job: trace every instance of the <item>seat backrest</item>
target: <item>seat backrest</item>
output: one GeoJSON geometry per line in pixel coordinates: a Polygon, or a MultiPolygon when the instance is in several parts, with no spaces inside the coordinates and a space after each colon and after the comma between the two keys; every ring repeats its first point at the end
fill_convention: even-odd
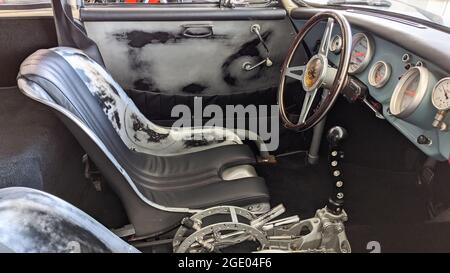
{"type": "MultiPolygon", "coordinates": [[[[97,120],[102,116],[106,116],[107,123],[111,124],[112,128],[129,150],[160,156],[170,156],[198,151],[213,146],[219,146],[236,143],[242,143],[239,137],[231,131],[221,128],[194,129],[186,128],[168,128],[156,125],[145,117],[122,88],[109,74],[104,68],[93,60],[82,51],[77,49],[64,47],[51,48],[53,49],[39,50],[26,59],[21,66],[20,75],[27,78],[34,77],[34,81],[44,88],[53,101],[77,116],[97,134],[101,134],[106,128],[98,128],[97,120]],[[199,139],[192,139],[192,134],[200,135],[199,139]]],[[[107,131],[110,137],[114,133],[107,131]]]]}
{"type": "MultiPolygon", "coordinates": [[[[92,118],[85,114],[92,115],[97,120],[104,115],[124,144],[131,150],[142,151],[151,154],[157,154],[160,149],[174,141],[169,129],[158,126],[146,119],[121,87],[111,77],[104,68],[95,62],[82,51],[71,48],[60,47],[47,50],[40,50],[33,54],[22,64],[20,74],[24,76],[33,76],[46,79],[48,81],[45,88],[47,92],[56,103],[66,108],[76,115],[95,132],[100,133],[95,128],[92,118]],[[61,84],[58,86],[49,86],[48,82],[61,84]],[[89,111],[83,110],[83,105],[88,105],[89,111]],[[40,71],[34,71],[38,67],[40,71]]],[[[41,87],[44,82],[40,81],[41,87]]]]}

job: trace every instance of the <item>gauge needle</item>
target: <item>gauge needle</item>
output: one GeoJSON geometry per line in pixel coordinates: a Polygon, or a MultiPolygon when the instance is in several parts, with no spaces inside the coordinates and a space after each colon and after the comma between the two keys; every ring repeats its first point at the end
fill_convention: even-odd
{"type": "Polygon", "coordinates": [[[355,52],[355,56],[360,57],[364,56],[364,52],[355,52]]]}

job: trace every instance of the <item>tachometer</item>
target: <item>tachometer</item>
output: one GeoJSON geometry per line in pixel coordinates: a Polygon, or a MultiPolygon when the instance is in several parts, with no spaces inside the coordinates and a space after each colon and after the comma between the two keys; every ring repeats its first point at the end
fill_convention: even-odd
{"type": "Polygon", "coordinates": [[[366,68],[373,56],[374,52],[374,45],[373,41],[371,37],[363,33],[358,33],[353,36],[352,49],[351,57],[350,61],[349,72],[351,74],[355,74],[361,72],[366,68]]]}
{"type": "Polygon", "coordinates": [[[446,78],[444,78],[439,81],[435,86],[432,92],[432,103],[438,110],[445,111],[450,110],[450,77],[446,78]]]}
{"type": "Polygon", "coordinates": [[[390,77],[391,73],[391,66],[387,63],[383,61],[377,61],[371,68],[368,75],[368,80],[369,84],[376,88],[380,88],[384,86],[386,84],[390,77]]]}
{"type": "Polygon", "coordinates": [[[424,67],[413,67],[406,72],[398,83],[395,89],[391,98],[390,105],[390,111],[393,115],[404,118],[412,114],[417,108],[426,94],[429,82],[430,75],[428,70],[424,67]]]}

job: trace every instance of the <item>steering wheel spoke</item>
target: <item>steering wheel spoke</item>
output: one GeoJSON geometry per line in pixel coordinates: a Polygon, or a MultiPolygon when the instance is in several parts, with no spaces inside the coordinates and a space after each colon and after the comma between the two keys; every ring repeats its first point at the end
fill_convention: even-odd
{"type": "Polygon", "coordinates": [[[334,19],[330,17],[331,18],[328,18],[327,24],[322,38],[319,50],[319,54],[326,56],[328,55],[331,39],[334,23],[334,19]]]}
{"type": "Polygon", "coordinates": [[[297,125],[305,123],[307,117],[309,113],[314,100],[316,95],[318,91],[318,88],[317,88],[310,92],[307,92],[303,101],[303,105],[301,109],[300,115],[297,125]]]}
{"type": "Polygon", "coordinates": [[[295,79],[301,82],[303,82],[303,75],[305,71],[305,67],[307,66],[294,66],[292,67],[286,67],[286,71],[285,76],[295,79]]]}

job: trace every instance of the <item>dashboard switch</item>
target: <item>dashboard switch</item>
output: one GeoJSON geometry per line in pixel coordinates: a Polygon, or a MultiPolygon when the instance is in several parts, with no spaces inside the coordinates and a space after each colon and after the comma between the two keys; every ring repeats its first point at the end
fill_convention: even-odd
{"type": "Polygon", "coordinates": [[[430,145],[432,143],[431,139],[424,135],[421,135],[417,137],[417,143],[421,145],[430,145]]]}
{"type": "Polygon", "coordinates": [[[342,95],[346,98],[348,102],[352,103],[358,100],[361,100],[366,97],[367,93],[368,93],[368,89],[366,85],[358,79],[354,77],[350,76],[346,85],[342,91],[342,95]]]}
{"type": "Polygon", "coordinates": [[[410,54],[406,53],[402,56],[402,62],[406,63],[410,61],[411,58],[410,54]]]}

